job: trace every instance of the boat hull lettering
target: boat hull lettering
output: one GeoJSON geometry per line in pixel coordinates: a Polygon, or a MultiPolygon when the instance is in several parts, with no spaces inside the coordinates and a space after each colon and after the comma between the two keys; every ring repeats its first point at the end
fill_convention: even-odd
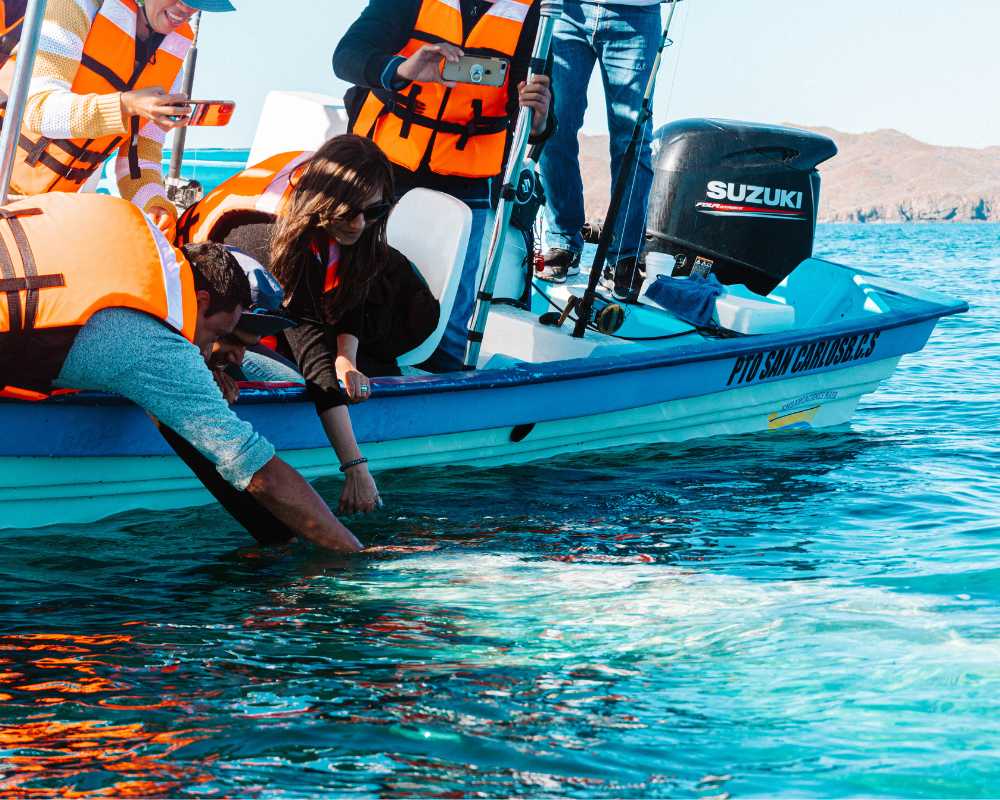
{"type": "Polygon", "coordinates": [[[832,339],[824,339],[799,345],[757,352],[739,356],[735,359],[726,386],[744,385],[774,378],[800,374],[823,368],[869,359],[874,355],[881,331],[875,331],[859,334],[848,335],[832,339]]]}

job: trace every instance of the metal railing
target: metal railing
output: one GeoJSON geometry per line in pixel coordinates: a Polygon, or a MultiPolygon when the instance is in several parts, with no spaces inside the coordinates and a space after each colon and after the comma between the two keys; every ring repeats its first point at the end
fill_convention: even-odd
{"type": "Polygon", "coordinates": [[[24,116],[24,111],[41,33],[41,29],[48,0],[29,0],[25,14],[20,42],[17,49],[15,71],[7,101],[0,140],[0,205],[6,204],[24,116]]]}

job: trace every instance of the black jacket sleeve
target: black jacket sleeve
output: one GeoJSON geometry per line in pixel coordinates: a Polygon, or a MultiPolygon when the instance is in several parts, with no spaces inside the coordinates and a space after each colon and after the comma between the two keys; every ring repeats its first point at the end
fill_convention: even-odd
{"type": "Polygon", "coordinates": [[[333,69],[337,77],[356,86],[369,89],[384,89],[382,78],[388,64],[407,43],[415,26],[420,6],[420,0],[369,0],[369,4],[348,30],[338,44],[333,55],[333,69]]]}
{"type": "Polygon", "coordinates": [[[306,381],[307,392],[320,415],[328,409],[348,404],[348,398],[339,385],[334,363],[336,355],[336,346],[323,326],[311,323],[302,323],[294,328],[286,330],[282,334],[292,357],[306,381]]]}

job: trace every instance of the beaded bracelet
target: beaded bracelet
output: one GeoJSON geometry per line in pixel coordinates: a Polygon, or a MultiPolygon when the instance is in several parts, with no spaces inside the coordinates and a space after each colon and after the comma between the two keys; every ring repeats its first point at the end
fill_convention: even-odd
{"type": "Polygon", "coordinates": [[[343,473],[349,469],[354,467],[368,462],[368,459],[364,457],[360,457],[351,461],[346,462],[342,464],[339,469],[343,473]]]}

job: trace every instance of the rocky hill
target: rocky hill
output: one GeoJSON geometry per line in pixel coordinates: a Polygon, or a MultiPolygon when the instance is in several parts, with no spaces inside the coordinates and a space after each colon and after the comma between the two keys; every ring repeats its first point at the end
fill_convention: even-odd
{"type": "MultiPolygon", "coordinates": [[[[861,134],[849,134],[826,128],[809,128],[792,125],[830,136],[837,144],[840,154],[819,168],[823,179],[820,213],[821,222],[1000,221],[1000,146],[981,149],[936,146],[921,142],[895,130],[883,130],[861,134]]],[[[599,219],[605,215],[610,184],[607,136],[581,135],[581,161],[588,218],[599,219]]]]}

